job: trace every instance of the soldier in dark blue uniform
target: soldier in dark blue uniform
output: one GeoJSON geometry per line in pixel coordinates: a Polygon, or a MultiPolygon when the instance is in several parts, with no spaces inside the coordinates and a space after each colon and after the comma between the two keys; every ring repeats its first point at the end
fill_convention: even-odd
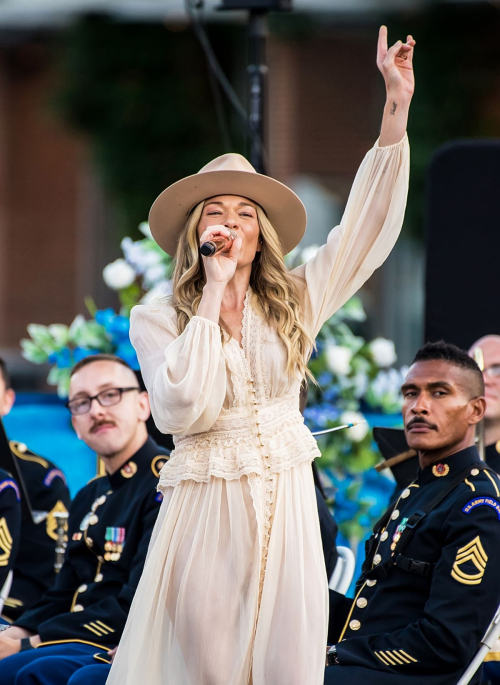
{"type": "Polygon", "coordinates": [[[10,474],[0,468],[0,594],[6,582],[10,572],[14,567],[18,551],[20,536],[21,519],[20,494],[18,486],[10,474]]]}
{"type": "MultiPolygon", "coordinates": [[[[10,448],[20,470],[33,510],[47,513],[46,517],[37,523],[24,515],[22,522],[22,531],[10,594],[5,603],[3,614],[9,621],[15,620],[24,611],[35,603],[53,584],[55,580],[54,564],[56,541],[56,523],[54,512],[67,512],[70,502],[70,496],[64,474],[55,464],[31,451],[21,442],[11,441],[10,448]]],[[[4,361],[0,357],[0,417],[7,415],[14,404],[15,396],[4,361]]]]}
{"type": "Polygon", "coordinates": [[[485,406],[483,378],[478,366],[465,352],[445,343],[425,345],[417,354],[403,386],[405,431],[409,447],[418,451],[420,467],[416,480],[401,492],[374,529],[374,534],[367,544],[367,555],[353,601],[330,592],[330,640],[334,644],[328,655],[325,683],[348,685],[364,682],[374,685],[409,685],[424,682],[428,685],[455,685],[471,660],[500,602],[498,571],[500,560],[500,480],[481,460],[474,445],[474,428],[484,415],[485,406]]]}
{"type": "Polygon", "coordinates": [[[0,682],[5,685],[16,682],[16,677],[26,669],[42,683],[50,657],[91,657],[98,652],[106,652],[118,644],[142,569],[161,500],[156,491],[159,470],[168,458],[168,453],[148,437],[145,422],[149,415],[148,395],[140,390],[133,372],[122,360],[104,354],[86,359],[75,367],[71,380],[69,406],[74,427],[79,437],[99,453],[105,464],[107,475],[93,480],[78,493],[70,509],[66,558],[53,589],[45,593],[37,603],[0,636],[0,682]]]}

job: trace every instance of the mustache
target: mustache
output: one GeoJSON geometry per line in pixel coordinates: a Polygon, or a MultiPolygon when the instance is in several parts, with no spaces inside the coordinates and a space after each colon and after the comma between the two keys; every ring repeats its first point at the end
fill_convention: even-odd
{"type": "Polygon", "coordinates": [[[112,426],[116,427],[116,425],[113,421],[105,420],[107,421],[100,420],[102,421],[96,421],[92,426],[90,430],[91,433],[93,433],[97,430],[102,426],[112,426]]]}
{"type": "Polygon", "coordinates": [[[414,418],[410,420],[406,427],[407,430],[418,424],[422,424],[433,430],[437,430],[437,426],[436,425],[429,422],[425,419],[421,417],[414,417],[414,418]]]}

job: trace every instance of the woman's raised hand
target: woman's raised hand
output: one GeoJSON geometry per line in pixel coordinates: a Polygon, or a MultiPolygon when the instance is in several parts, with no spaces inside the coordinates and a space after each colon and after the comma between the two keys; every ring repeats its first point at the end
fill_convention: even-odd
{"type": "Polygon", "coordinates": [[[406,44],[399,40],[390,48],[388,48],[387,26],[381,26],[379,34],[377,53],[377,65],[383,76],[386,86],[387,93],[393,96],[402,95],[412,97],[414,90],[413,55],[416,42],[411,35],[407,35],[406,44]]]}
{"type": "MultiPolygon", "coordinates": [[[[229,251],[224,252],[220,252],[210,257],[203,257],[207,285],[213,283],[225,286],[231,279],[235,272],[239,253],[242,245],[242,238],[239,235],[233,240],[229,251]]],[[[205,242],[219,238],[223,236],[227,237],[231,237],[230,231],[224,225],[215,225],[209,227],[200,238],[200,245],[205,242]]]]}

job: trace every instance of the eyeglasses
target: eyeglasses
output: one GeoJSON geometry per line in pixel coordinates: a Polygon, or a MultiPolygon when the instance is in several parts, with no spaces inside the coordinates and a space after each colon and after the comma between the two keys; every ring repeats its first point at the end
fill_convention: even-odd
{"type": "Polygon", "coordinates": [[[65,404],[73,416],[77,416],[85,414],[90,411],[93,400],[97,400],[102,407],[107,407],[117,405],[121,401],[123,393],[133,391],[135,390],[139,392],[141,391],[139,387],[128,387],[126,388],[110,388],[102,391],[94,396],[80,397],[69,401],[65,404]]]}
{"type": "Polygon", "coordinates": [[[491,378],[496,378],[500,377],[500,364],[494,364],[484,369],[483,373],[491,378]]]}

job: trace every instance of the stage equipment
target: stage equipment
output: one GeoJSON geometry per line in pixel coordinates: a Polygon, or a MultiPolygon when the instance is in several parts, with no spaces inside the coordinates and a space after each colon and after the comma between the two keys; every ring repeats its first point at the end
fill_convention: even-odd
{"type": "Polygon", "coordinates": [[[498,256],[500,252],[500,233],[498,229],[500,214],[500,194],[498,190],[498,171],[500,167],[500,141],[486,140],[455,141],[438,149],[431,162],[427,180],[426,227],[427,238],[425,340],[434,342],[443,339],[467,350],[474,341],[487,334],[500,334],[500,280],[498,276],[498,256]]]}

